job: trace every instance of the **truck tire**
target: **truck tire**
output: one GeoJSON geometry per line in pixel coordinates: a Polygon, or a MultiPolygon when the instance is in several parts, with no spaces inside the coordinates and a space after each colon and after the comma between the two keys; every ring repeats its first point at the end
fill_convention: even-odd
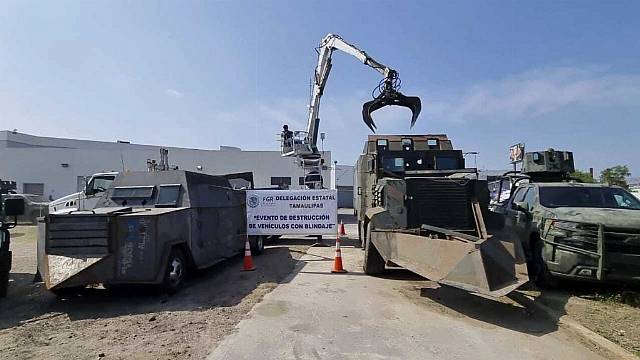
{"type": "Polygon", "coordinates": [[[4,298],[7,294],[9,283],[9,272],[7,271],[0,271],[0,298],[4,298]]]}
{"type": "Polygon", "coordinates": [[[532,265],[530,270],[530,279],[539,287],[543,289],[547,289],[556,287],[559,281],[550,273],[542,255],[544,244],[543,240],[538,237],[534,239],[531,245],[532,257],[532,265]]]}
{"type": "Polygon", "coordinates": [[[265,237],[263,236],[252,236],[249,241],[251,250],[252,256],[256,256],[261,254],[262,253],[264,249],[264,245],[265,237]]]}
{"type": "Polygon", "coordinates": [[[187,262],[186,257],[180,248],[176,247],[172,248],[168,259],[162,284],[162,290],[169,294],[174,294],[181,288],[184,283],[187,271],[187,262]]]}
{"type": "Polygon", "coordinates": [[[385,262],[374,245],[371,241],[371,224],[368,224],[366,231],[366,241],[364,258],[363,267],[365,273],[369,275],[377,275],[382,273],[385,269],[385,262]]]}
{"type": "MultiPolygon", "coordinates": [[[[12,252],[0,249],[0,298],[5,297],[7,293],[9,284],[9,276],[12,264],[12,252]]],[[[2,245],[8,247],[8,243],[2,245]]]]}

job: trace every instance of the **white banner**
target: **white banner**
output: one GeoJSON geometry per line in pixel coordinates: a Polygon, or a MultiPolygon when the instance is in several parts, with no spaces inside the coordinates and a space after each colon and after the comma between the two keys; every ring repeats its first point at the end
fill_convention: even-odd
{"type": "Polygon", "coordinates": [[[252,235],[286,235],[290,234],[311,235],[336,234],[337,228],[337,190],[326,190],[246,190],[247,216],[247,234],[252,235]]]}

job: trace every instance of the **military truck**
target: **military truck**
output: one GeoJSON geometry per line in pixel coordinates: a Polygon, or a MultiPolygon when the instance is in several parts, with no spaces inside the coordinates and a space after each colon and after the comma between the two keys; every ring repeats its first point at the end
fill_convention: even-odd
{"type": "Polygon", "coordinates": [[[640,282],[640,201],[623,188],[601,184],[578,183],[569,176],[575,170],[572,152],[549,149],[545,151],[525,153],[521,173],[510,176],[514,184],[510,198],[503,206],[497,207],[496,211],[504,214],[504,231],[509,236],[518,238],[523,245],[531,278],[540,286],[555,286],[558,279],[565,279],[607,282],[640,282]]]}
{"type": "MultiPolygon", "coordinates": [[[[252,188],[253,180],[251,173],[236,174],[225,177],[176,170],[168,171],[123,173],[117,176],[109,188],[104,191],[93,209],[62,214],[50,214],[39,224],[38,253],[38,270],[47,289],[58,292],[94,284],[102,284],[108,287],[119,284],[156,284],[169,293],[175,292],[181,287],[188,271],[208,267],[241,252],[247,239],[246,224],[245,191],[231,185],[241,178],[244,188],[252,188]]],[[[264,247],[264,239],[258,236],[249,238],[253,254],[258,255],[264,247]]]]}
{"type": "MultiPolygon", "coordinates": [[[[4,186],[10,183],[0,181],[0,297],[6,296],[8,290],[9,280],[9,275],[12,264],[12,253],[10,250],[10,234],[9,230],[17,225],[17,217],[23,214],[25,206],[24,200],[19,198],[4,199],[8,188],[4,186]]],[[[13,184],[15,189],[15,182],[13,184]]]]}
{"type": "Polygon", "coordinates": [[[462,151],[455,149],[447,136],[443,135],[370,135],[356,166],[356,192],[354,203],[358,220],[358,233],[364,252],[364,272],[371,275],[381,274],[388,265],[400,266],[440,283],[497,297],[506,294],[528,281],[521,245],[514,239],[502,239],[490,232],[493,222],[488,211],[489,194],[486,181],[479,180],[476,168],[466,168],[462,151]]]}

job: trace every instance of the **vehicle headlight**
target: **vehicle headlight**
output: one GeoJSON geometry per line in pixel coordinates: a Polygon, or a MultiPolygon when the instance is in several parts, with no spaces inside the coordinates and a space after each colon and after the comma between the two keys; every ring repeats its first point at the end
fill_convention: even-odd
{"type": "Polygon", "coordinates": [[[553,219],[546,219],[544,223],[544,229],[543,233],[547,236],[558,237],[569,237],[573,231],[577,231],[577,223],[570,222],[564,221],[560,221],[553,219]]]}
{"type": "Polygon", "coordinates": [[[568,237],[556,237],[555,240],[556,243],[567,245],[591,251],[597,251],[597,238],[583,236],[577,235],[579,236],[574,236],[576,235],[568,237]]]}
{"type": "Polygon", "coordinates": [[[567,221],[561,221],[555,220],[557,221],[552,221],[551,225],[555,228],[568,231],[575,231],[581,229],[580,223],[573,222],[567,221]]]}
{"type": "Polygon", "coordinates": [[[598,237],[597,226],[590,224],[568,221],[553,220],[549,219],[545,224],[548,230],[546,234],[552,237],[554,242],[579,248],[592,251],[596,251],[597,247],[598,237]]]}

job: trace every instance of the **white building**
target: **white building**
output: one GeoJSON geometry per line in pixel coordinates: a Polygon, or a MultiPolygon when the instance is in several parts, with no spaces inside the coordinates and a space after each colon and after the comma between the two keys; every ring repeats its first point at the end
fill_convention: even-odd
{"type": "MultiPolygon", "coordinates": [[[[133,144],[126,142],[109,142],[43,137],[8,131],[0,131],[0,179],[16,181],[18,190],[27,193],[42,195],[44,199],[55,199],[82,189],[84,178],[98,172],[115,171],[147,171],[146,159],[159,159],[161,146],[133,144]]],[[[190,149],[162,146],[169,150],[169,164],[183,170],[213,174],[223,174],[250,171],[254,173],[255,187],[276,187],[280,185],[290,185],[290,189],[300,189],[303,175],[303,171],[294,158],[280,156],[280,151],[244,151],[239,148],[222,146],[217,150],[190,149]]],[[[323,174],[326,183],[330,184],[331,174],[331,153],[327,150],[325,157],[327,166],[323,174]]]]}
{"type": "Polygon", "coordinates": [[[339,165],[334,163],[331,167],[331,189],[336,189],[338,194],[338,207],[343,208],[352,208],[353,206],[354,176],[355,166],[351,165],[339,165]]]}

